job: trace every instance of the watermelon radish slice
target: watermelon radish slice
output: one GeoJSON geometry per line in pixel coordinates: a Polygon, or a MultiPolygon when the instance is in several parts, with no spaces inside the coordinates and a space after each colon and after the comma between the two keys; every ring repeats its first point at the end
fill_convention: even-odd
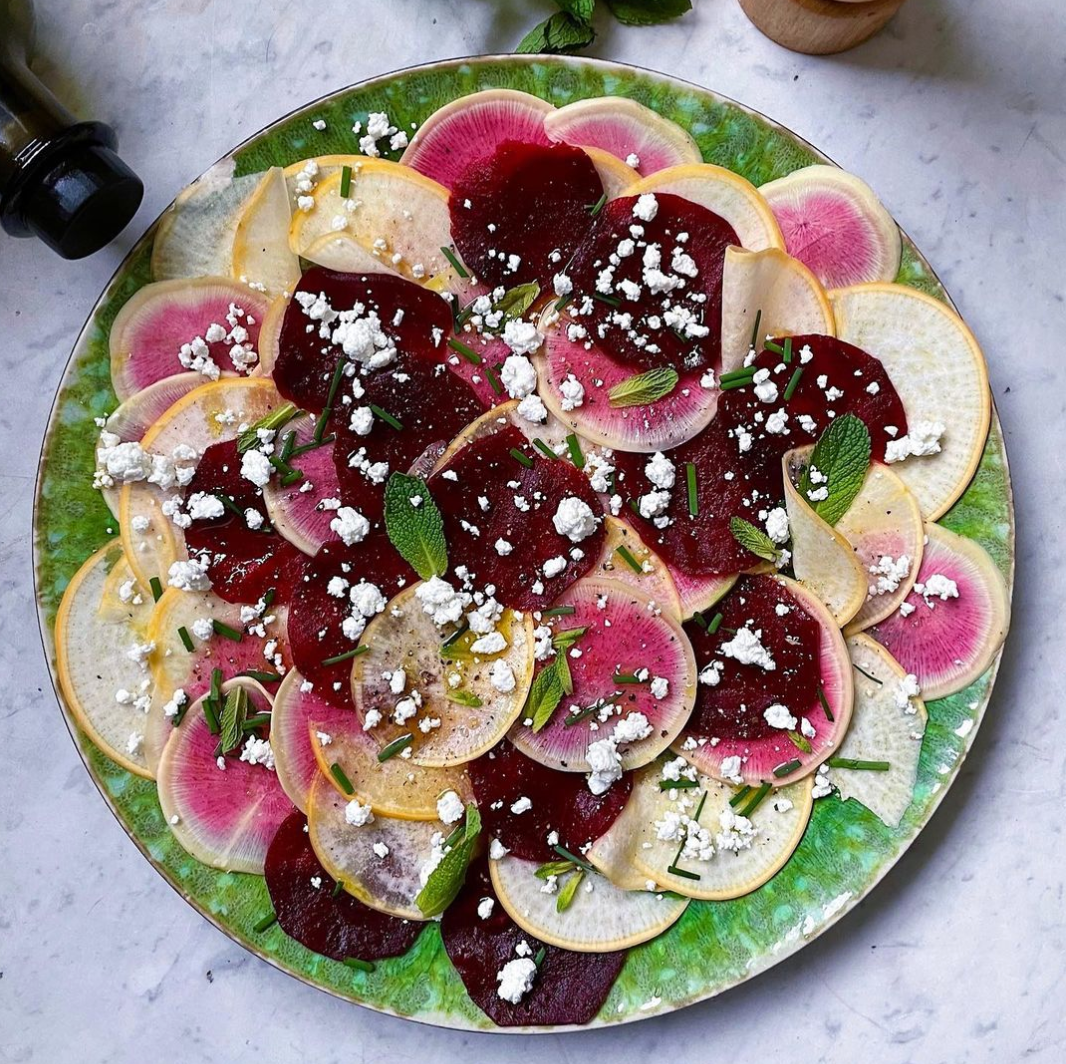
{"type": "Polygon", "coordinates": [[[901,254],[901,236],[897,225],[870,188],[856,176],[830,165],[812,165],[760,186],[759,191],[766,199],[780,226],[788,253],[808,266],[826,287],[837,287],[865,282],[893,281],[899,269],[901,254]]]}
{"type": "MultiPolygon", "coordinates": [[[[174,730],[172,716],[168,716],[166,707],[174,702],[176,691],[183,691],[186,707],[209,689],[213,670],[219,668],[225,681],[249,671],[278,675],[278,681],[265,684],[272,691],[291,661],[286,630],[286,607],[265,609],[261,619],[265,634],[260,636],[250,633],[248,624],[241,621],[241,606],[226,602],[210,592],[192,593],[168,588],[156,604],[146,634],[146,641],[154,647],[147,660],[156,686],[145,729],[144,750],[149,766],[155,767],[174,730]],[[205,624],[213,620],[243,635],[239,642],[213,631],[203,638],[205,624]],[[181,635],[182,628],[188,634],[194,650],[188,651],[181,635]]],[[[172,704],[171,712],[181,707],[172,704]]]]}
{"type": "Polygon", "coordinates": [[[836,528],[850,543],[863,568],[868,585],[866,600],[846,628],[849,634],[869,627],[889,617],[906,597],[917,577],[924,549],[925,531],[917,501],[891,468],[878,463],[871,466],[861,490],[847,511],[837,523],[836,528]]]}
{"type": "Polygon", "coordinates": [[[601,149],[587,146],[582,148],[592,161],[600,178],[604,191],[609,199],[616,198],[637,179],[637,172],[632,168],[612,154],[601,149]]]}
{"type": "Polygon", "coordinates": [[[581,580],[558,601],[575,611],[557,620],[555,631],[586,629],[567,655],[573,690],[565,694],[548,723],[536,732],[523,719],[512,729],[509,738],[521,752],[548,767],[568,772],[589,772],[588,746],[611,735],[621,722],[634,714],[642,714],[651,730],[645,737],[620,743],[618,751],[624,771],[647,764],[674,740],[688,719],[696,697],[696,663],[690,645],[678,622],[664,613],[649,596],[629,585],[596,576],[581,580]],[[581,712],[594,705],[603,708],[580,716],[581,712]],[[579,714],[580,722],[568,724],[567,719],[579,714]]]}
{"type": "MultiPolygon", "coordinates": [[[[493,407],[469,424],[452,440],[433,466],[432,473],[445,468],[455,455],[468,445],[497,433],[509,427],[517,428],[528,441],[539,439],[560,454],[568,444],[566,438],[570,430],[550,414],[545,422],[537,423],[525,419],[518,412],[519,400],[512,400],[493,407]]],[[[578,449],[584,453],[580,440],[577,440],[578,449]]]]}
{"type": "Polygon", "coordinates": [[[709,776],[696,775],[697,789],[661,791],[662,763],[641,769],[634,784],[633,806],[616,823],[614,831],[630,835],[633,865],[641,874],[656,881],[661,887],[695,899],[724,901],[750,893],[772,878],[793,854],[806,829],[813,807],[813,778],[802,779],[767,795],[745,817],[744,812],[757,791],[748,792],[736,805],[730,805],[737,789],[709,776]],[[693,828],[689,837],[693,853],[675,859],[689,829],[677,825],[675,817],[694,818],[702,802],[698,825],[707,831],[705,836],[693,828]],[[704,860],[698,850],[700,843],[714,848],[704,860]],[[676,866],[689,873],[687,877],[669,871],[676,866]]]}
{"type": "Polygon", "coordinates": [[[440,769],[475,759],[496,744],[521,712],[533,673],[533,619],[505,609],[494,629],[505,639],[505,647],[496,653],[478,653],[471,649],[479,636],[469,630],[449,643],[447,657],[442,656],[442,643],[458,632],[455,624],[439,628],[423,608],[415,585],[403,590],[368,624],[360,642],[369,650],[354,659],[352,670],[353,700],[364,725],[372,709],[381,719],[372,732],[379,749],[409,734],[412,763],[440,769]],[[397,693],[391,686],[392,673],[399,668],[406,674],[404,690],[397,693]],[[416,690],[422,703],[416,704],[403,709],[416,690]],[[501,671],[514,685],[504,684],[500,678],[501,671]],[[404,721],[394,722],[402,712],[404,721]]]}
{"type": "MultiPolygon", "coordinates": [[[[189,854],[208,866],[230,872],[262,874],[268,846],[282,822],[292,811],[292,804],[279,783],[275,772],[264,764],[254,764],[235,755],[224,757],[224,769],[219,766],[216,752],[220,737],[212,732],[205,717],[202,697],[190,707],[161,756],[157,777],[160,807],[176,839],[189,854]]],[[[270,712],[270,699],[261,686],[251,679],[236,679],[222,685],[223,697],[238,686],[246,690],[253,713],[270,712]]]]}
{"type": "Polygon", "coordinates": [[[681,619],[688,620],[695,614],[708,610],[726,594],[730,591],[737,579],[737,574],[688,574],[674,567],[668,567],[678,590],[681,619]]]}
{"type": "MultiPolygon", "coordinates": [[[[990,425],[991,399],[984,356],[973,333],[949,306],[932,297],[902,285],[878,283],[834,290],[830,295],[840,337],[880,360],[902,399],[910,432],[938,435],[939,451],[894,463],[894,470],[916,497],[926,521],[936,521],[962,495],[980,461],[990,425]]],[[[903,428],[891,442],[899,444],[903,428]]],[[[883,457],[875,444],[874,458],[883,457]]]]}
{"type": "Polygon", "coordinates": [[[241,281],[271,296],[289,295],[301,276],[299,258],[287,247],[287,238],[291,222],[290,200],[283,170],[279,167],[272,167],[264,174],[255,191],[244,206],[234,236],[232,255],[232,274],[241,281]]]}
{"type": "Polygon", "coordinates": [[[346,892],[335,896],[328,883],[328,876],[316,857],[308,836],[306,817],[294,811],[282,822],[267,851],[264,873],[271,902],[281,928],[286,934],[314,952],[341,961],[352,958],[370,961],[403,955],[414,943],[421,931],[422,925],[382,914],[364,905],[346,892]]]}
{"type": "Polygon", "coordinates": [[[705,618],[708,628],[693,620],[685,628],[693,646],[701,676],[696,706],[682,739],[673,747],[704,774],[723,781],[757,787],[764,781],[779,789],[810,774],[837,749],[849,724],[853,701],[852,672],[844,640],[831,615],[812,592],[799,583],[780,576],[741,576],[731,592],[715,608],[722,618],[705,618]]]}
{"type": "Polygon", "coordinates": [[[144,645],[144,631],[152,610],[152,598],[137,588],[131,589],[127,602],[115,601],[109,593],[109,576],[113,572],[132,577],[123,559],[121,543],[117,538],[90,557],[74,576],[63,595],[55,625],[57,671],[64,700],[83,732],[111,759],[137,776],[153,778],[144,745],[146,710],[153,694],[153,682],[147,668],[129,654],[132,648],[144,645]]]}
{"type": "Polygon", "coordinates": [[[935,524],[926,524],[926,544],[917,580],[900,609],[868,632],[886,648],[907,672],[916,676],[925,700],[939,699],[966,687],[986,671],[1000,649],[1009,626],[1010,601],[1006,583],[992,559],[978,544],[935,524]]]}
{"type": "Polygon", "coordinates": [[[546,145],[505,141],[488,157],[470,166],[451,185],[450,211],[452,240],[464,263],[479,280],[487,285],[508,287],[537,280],[546,291],[556,273],[563,269],[595,222],[591,208],[600,201],[604,189],[593,162],[582,150],[563,144],[546,145]]]}
{"type": "Polygon", "coordinates": [[[423,922],[426,918],[414,901],[423,885],[419,872],[432,855],[435,837],[438,842],[450,833],[450,829],[440,822],[401,820],[374,815],[373,819],[361,825],[349,823],[345,813],[351,799],[339,793],[319,774],[310,791],[309,837],[316,856],[332,879],[343,884],[345,891],[373,909],[414,922],[423,922]],[[387,847],[387,854],[382,858],[374,850],[375,845],[387,847]]]}
{"type": "Polygon", "coordinates": [[[352,706],[337,706],[335,698],[325,698],[312,683],[307,691],[302,689],[307,681],[296,668],[286,674],[276,692],[272,714],[270,737],[278,779],[294,805],[304,813],[308,812],[310,788],[319,770],[312,742],[318,741],[315,734],[318,729],[328,735],[346,726],[354,715],[352,706]]]}
{"type": "Polygon", "coordinates": [[[638,160],[630,164],[643,176],[677,165],[703,162],[700,150],[691,136],[679,126],[634,100],[622,97],[607,96],[577,101],[548,114],[544,121],[544,130],[550,139],[585,148],[599,148],[624,161],[635,155],[638,160]]]}
{"type": "Polygon", "coordinates": [[[646,595],[669,616],[682,620],[680,599],[673,579],[665,563],[643,543],[635,531],[617,518],[605,515],[604,524],[606,534],[596,573],[631,586],[646,595]]]}
{"type": "Polygon", "coordinates": [[[467,95],[437,110],[423,122],[401,157],[400,162],[448,188],[474,163],[486,159],[505,141],[544,145],[550,143],[544,129],[544,118],[554,110],[552,105],[532,95],[508,89],[491,89],[467,95]]]}
{"type": "Polygon", "coordinates": [[[825,290],[811,271],[799,261],[774,247],[757,252],[732,247],[726,250],[722,286],[722,371],[733,370],[743,365],[755,334],[756,321],[759,326],[757,340],[760,350],[763,337],[782,337],[802,334],[835,335],[834,317],[825,290]]]}
{"type": "Polygon", "coordinates": [[[553,848],[556,842],[572,853],[585,852],[589,844],[607,831],[623,810],[629,797],[631,776],[627,774],[602,795],[593,795],[579,774],[555,772],[524,755],[505,740],[488,754],[469,763],[468,767],[485,834],[499,840],[515,857],[542,862],[558,860],[559,855],[553,848]],[[524,797],[530,800],[532,807],[516,815],[511,808],[524,797]]]}
{"type": "MultiPolygon", "coordinates": [[[[233,280],[219,276],[157,282],[144,286],[124,304],[115,319],[109,337],[112,383],[118,397],[124,400],[155,382],[185,371],[179,356],[181,348],[198,337],[204,340],[213,324],[232,334],[231,305],[239,308],[243,315],[232,320],[248,333],[240,348],[256,350],[260,324],[269,304],[266,297],[233,280]]],[[[221,372],[232,373],[238,370],[232,359],[233,341],[218,340],[206,343],[210,356],[221,372]]]]}
{"type": "Polygon", "coordinates": [[[869,575],[849,540],[837,529],[831,526],[818,515],[796,486],[809,461],[813,447],[804,447],[789,452],[781,459],[786,508],[791,539],[792,567],[797,580],[813,592],[829,611],[840,628],[846,625],[858,612],[866,600],[869,586],[869,575]]]}
{"type": "Polygon", "coordinates": [[[251,174],[234,178],[235,159],[228,157],[217,163],[182,191],[160,218],[154,238],[151,261],[151,274],[157,281],[208,276],[228,277],[232,275],[234,237],[244,206],[260,184],[260,174],[251,174]]]}
{"type": "MultiPolygon", "coordinates": [[[[118,436],[121,442],[139,442],[147,431],[171,405],[205,381],[200,373],[188,372],[166,377],[133,394],[119,405],[107,418],[102,430],[118,436]]],[[[117,516],[120,491],[116,485],[101,487],[102,495],[113,515],[117,516]]]]}
{"type": "Polygon", "coordinates": [[[712,164],[696,163],[674,166],[644,177],[629,187],[625,193],[629,198],[652,192],[656,197],[667,194],[681,197],[705,208],[726,221],[735,230],[740,247],[756,252],[771,247],[784,249],[784,239],[779,226],[768,204],[758,190],[745,179],[729,170],[712,164]]]}
{"type": "Polygon", "coordinates": [[[855,706],[849,728],[837,753],[837,757],[860,761],[887,762],[890,767],[885,771],[830,767],[829,779],[839,792],[842,800],[853,799],[864,805],[891,827],[898,826],[912,800],[927,715],[922,699],[909,694],[905,684],[906,672],[882,646],[864,634],[848,637],[847,644],[854,668],[855,706]]]}
{"type": "Polygon", "coordinates": [[[533,939],[511,920],[496,898],[486,861],[478,860],[470,866],[462,892],[442,916],[440,927],[444,947],[473,1001],[497,1026],[507,1027],[589,1023],[600,1011],[625,961],[625,951],[590,954],[563,950],[533,939]],[[534,957],[544,951],[533,986],[516,1005],[499,996],[498,972],[519,955],[517,950],[523,941],[534,957]],[[482,916],[485,898],[492,902],[490,915],[482,916]]]}
{"type": "Polygon", "coordinates": [[[518,926],[544,943],[581,953],[597,953],[628,948],[656,937],[678,920],[690,901],[677,895],[621,890],[604,877],[586,873],[586,880],[577,891],[572,904],[562,912],[557,912],[557,896],[542,891],[543,881],[534,875],[539,863],[506,856],[489,863],[494,892],[501,906],[518,926]]]}

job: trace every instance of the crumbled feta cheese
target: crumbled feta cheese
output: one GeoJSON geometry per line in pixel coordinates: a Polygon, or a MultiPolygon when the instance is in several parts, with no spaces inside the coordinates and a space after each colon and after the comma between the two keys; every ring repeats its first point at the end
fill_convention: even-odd
{"type": "Polygon", "coordinates": [[[447,790],[438,799],[436,805],[438,817],[441,822],[447,824],[455,823],[464,816],[465,808],[461,798],[454,790],[447,790]]]}
{"type": "Polygon", "coordinates": [[[344,810],[345,822],[352,826],[361,827],[373,822],[374,816],[370,803],[363,804],[357,799],[352,799],[346,805],[344,810]]]}
{"type": "Polygon", "coordinates": [[[565,536],[575,543],[580,542],[595,532],[597,525],[596,517],[587,503],[575,496],[568,496],[560,500],[553,520],[554,527],[559,534],[565,536]]]}

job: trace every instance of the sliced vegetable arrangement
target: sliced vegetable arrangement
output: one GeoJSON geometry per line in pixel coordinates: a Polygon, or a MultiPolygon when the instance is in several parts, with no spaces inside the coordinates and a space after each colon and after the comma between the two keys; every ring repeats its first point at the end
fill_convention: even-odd
{"type": "Polygon", "coordinates": [[[1009,626],[1009,588],[980,546],[937,523],[966,489],[984,449],[992,410],[982,353],[952,309],[895,282],[902,244],[894,221],[860,179],[820,165],[762,186],[704,161],[690,133],[632,100],[604,96],[558,108],[517,90],[493,89],[454,100],[409,132],[372,113],[345,155],[317,156],[238,180],[222,164],[178,198],[156,233],[153,282],[131,297],[110,327],[111,376],[120,405],[99,424],[94,482],[116,515],[118,535],[89,558],[68,586],[54,629],[64,699],[93,743],[126,770],[157,782],[160,806],[178,844],[205,866],[264,877],[270,902],[251,932],[272,928],[372,979],[377,961],[406,954],[433,920],[469,997],[499,1026],[587,1023],[601,1011],[629,951],[667,931],[691,906],[715,906],[761,889],[793,858],[819,801],[859,803],[885,825],[898,826],[912,800],[929,701],[959,692],[992,666],[1009,626]]]}

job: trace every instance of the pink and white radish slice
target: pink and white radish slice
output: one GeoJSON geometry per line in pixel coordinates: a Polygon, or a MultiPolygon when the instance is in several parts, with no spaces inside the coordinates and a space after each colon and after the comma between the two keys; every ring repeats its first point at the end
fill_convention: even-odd
{"type": "Polygon", "coordinates": [[[904,670],[885,648],[863,633],[848,637],[847,644],[854,669],[855,705],[850,725],[836,756],[856,761],[888,763],[886,771],[835,767],[828,768],[828,779],[837,789],[842,800],[852,799],[862,804],[891,827],[898,826],[912,800],[927,715],[923,701],[913,694],[904,670]]]}
{"type": "MultiPolygon", "coordinates": [[[[936,521],[963,494],[981,459],[990,426],[991,400],[984,356],[971,330],[946,303],[900,284],[872,283],[837,289],[829,293],[837,325],[837,336],[881,361],[902,401],[907,417],[909,436],[920,453],[892,463],[893,469],[916,497],[925,520],[936,521]]],[[[900,438],[874,442],[874,459],[884,459],[888,448],[900,449],[900,438]]]]}
{"type": "Polygon", "coordinates": [[[695,614],[708,610],[732,588],[737,579],[737,574],[721,574],[695,575],[687,574],[674,567],[669,568],[679,595],[681,620],[688,620],[695,614]]]}
{"type": "MultiPolygon", "coordinates": [[[[184,373],[185,369],[179,357],[180,348],[198,338],[205,339],[213,324],[229,334],[233,327],[227,319],[234,305],[245,313],[236,321],[249,334],[242,347],[256,349],[260,325],[269,305],[267,297],[236,281],[223,277],[198,277],[152,283],[143,287],[126,302],[116,317],[109,335],[112,384],[120,400],[128,399],[137,392],[165,378],[184,373]]],[[[212,341],[206,343],[212,359],[221,371],[231,374],[237,370],[229,355],[230,342],[212,341]]]]}
{"type": "Polygon", "coordinates": [[[292,292],[301,277],[299,259],[288,246],[287,238],[291,222],[291,207],[284,171],[279,167],[272,167],[262,176],[256,189],[243,207],[234,236],[232,255],[232,273],[235,278],[273,297],[286,295],[292,292]]]}
{"type": "Polygon", "coordinates": [[[901,238],[899,228],[868,185],[855,176],[833,166],[819,164],[806,167],[759,187],[779,223],[788,253],[808,266],[827,288],[875,281],[893,281],[898,273],[901,257],[901,238]]]}
{"type": "Polygon", "coordinates": [[[741,367],[749,351],[757,322],[759,335],[754,339],[761,346],[762,338],[812,334],[836,336],[834,318],[827,294],[820,283],[807,267],[776,247],[754,252],[732,246],[726,250],[722,286],[721,368],[723,372],[741,367]]]}
{"type": "Polygon", "coordinates": [[[773,248],[784,250],[784,240],[777,222],[769,206],[756,188],[744,178],[724,168],[704,163],[692,163],[669,167],[641,179],[625,190],[624,196],[637,196],[647,193],[670,193],[687,199],[712,211],[732,226],[744,249],[755,251],[773,248]]]}
{"type": "Polygon", "coordinates": [[[847,625],[848,634],[868,628],[890,616],[907,596],[918,574],[924,549],[925,529],[917,501],[892,469],[880,463],[872,463],[858,495],[836,525],[836,530],[848,540],[861,564],[868,584],[867,594],[863,605],[847,625]]]}
{"type": "Polygon", "coordinates": [[[617,518],[607,515],[604,519],[606,537],[598,565],[598,572],[603,576],[633,587],[648,597],[670,617],[681,620],[681,604],[674,581],[665,562],[647,546],[632,528],[617,518]]]}
{"type": "Polygon", "coordinates": [[[152,698],[153,681],[139,649],[145,647],[145,629],[152,611],[152,597],[138,589],[123,556],[121,542],[116,538],[92,555],[75,574],[65,592],[57,614],[54,633],[58,677],[65,702],[81,730],[112,760],[137,776],[154,778],[144,747],[145,707],[152,698]],[[114,593],[129,581],[124,599],[114,593]]]}
{"type": "Polygon", "coordinates": [[[478,160],[492,155],[498,146],[508,140],[544,145],[551,143],[545,131],[545,118],[554,111],[553,105],[535,96],[510,89],[490,89],[463,96],[432,113],[421,125],[401,157],[400,162],[449,188],[466,168],[478,160]]]}
{"type": "MultiPolygon", "coordinates": [[[[189,854],[208,866],[230,872],[262,874],[267,848],[281,822],[292,812],[292,805],[272,768],[233,756],[218,759],[215,752],[220,738],[211,731],[203,711],[202,697],[189,708],[163,753],[157,776],[160,806],[175,838],[189,854]]],[[[269,711],[270,698],[260,685],[244,677],[222,684],[223,697],[237,687],[243,687],[255,712],[269,711]]]]}
{"type": "Polygon", "coordinates": [[[925,548],[917,580],[899,609],[868,632],[886,648],[907,672],[914,674],[926,701],[948,696],[968,686],[990,667],[1006,637],[1010,616],[1010,597],[1005,580],[989,555],[977,543],[936,524],[927,524],[925,548]]]}
{"type": "Polygon", "coordinates": [[[571,772],[589,772],[588,747],[619,732],[617,751],[624,771],[647,764],[675,739],[692,711],[696,693],[696,666],[692,648],[678,621],[664,613],[648,594],[628,584],[597,576],[582,579],[564,595],[559,605],[572,606],[575,612],[560,619],[554,631],[585,629],[570,651],[566,651],[573,690],[566,692],[548,723],[537,732],[523,719],[512,728],[508,738],[525,754],[548,767],[571,772]],[[591,706],[603,707],[571,724],[566,721],[591,706]],[[647,734],[635,739],[624,739],[620,736],[639,729],[647,734]],[[632,677],[640,673],[641,682],[619,682],[619,677],[632,677]]]}
{"type": "Polygon", "coordinates": [[[696,142],[684,129],[634,100],[622,97],[607,96],[577,101],[547,114],[544,120],[544,130],[550,140],[563,142],[586,149],[598,148],[623,161],[635,158],[630,164],[641,175],[647,175],[674,166],[702,162],[702,156],[696,142]]]}

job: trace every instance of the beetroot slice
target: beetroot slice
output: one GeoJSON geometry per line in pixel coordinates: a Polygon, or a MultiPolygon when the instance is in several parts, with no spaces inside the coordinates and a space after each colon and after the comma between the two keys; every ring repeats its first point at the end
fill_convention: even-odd
{"type": "Polygon", "coordinates": [[[443,515],[451,569],[466,565],[480,587],[490,583],[496,586],[496,598],[508,607],[522,610],[548,605],[576,581],[594,568],[606,534],[601,521],[593,533],[577,544],[557,532],[552,520],[562,499],[573,495],[583,501],[597,514],[602,509],[585,475],[567,459],[546,459],[516,427],[510,425],[491,435],[480,437],[457,452],[429,481],[430,490],[443,515]],[[550,578],[543,573],[544,563],[557,556],[566,559],[565,568],[550,578]],[[500,555],[494,546],[502,538],[514,548],[509,554],[500,555]],[[512,449],[524,454],[529,466],[514,458],[512,449]],[[524,499],[529,509],[522,511],[514,501],[524,499]],[[489,500],[489,510],[481,508],[480,497],[489,500]],[[576,560],[571,553],[576,547],[581,554],[576,560]]]}
{"type": "Polygon", "coordinates": [[[760,526],[758,512],[782,505],[781,458],[788,449],[815,442],[834,416],[853,413],[867,424],[877,454],[879,442],[890,438],[885,427],[896,427],[900,436],[906,432],[906,417],[899,397],[880,362],[854,346],[831,337],[809,335],[792,338],[793,361],[786,366],[775,352],[763,351],[755,363],[770,370],[779,392],[776,402],[760,402],[751,386],[724,391],[720,396],[716,417],[702,433],[667,454],[676,466],[676,484],[665,514],[672,522],[663,530],[638,515],[628,503],[654,489],[644,472],[647,455],[617,452],[615,456],[618,488],[628,502],[623,512],[647,545],[681,573],[692,576],[736,572],[753,566],[759,560],[739,545],[729,528],[731,518],[738,515],[760,526]],[[695,464],[699,513],[690,517],[683,475],[688,462],[695,464]],[[787,432],[776,434],[766,431],[767,417],[781,409],[788,413],[787,432]],[[802,365],[803,372],[789,402],[785,403],[782,395],[794,371],[802,365]],[[844,395],[829,402],[826,393],[834,387],[844,395]],[[743,433],[750,433],[750,449],[741,452],[743,433]],[[813,357],[803,364],[800,352],[808,347],[813,357]]]}
{"type": "Polygon", "coordinates": [[[513,923],[496,898],[484,858],[470,866],[463,891],[441,917],[441,934],[446,951],[474,1003],[500,1027],[572,1024],[588,1024],[600,1011],[626,959],[627,952],[579,953],[540,943],[513,923]],[[497,973],[516,956],[516,946],[525,941],[535,957],[541,948],[545,951],[531,990],[515,1005],[499,997],[497,973]],[[476,909],[484,898],[494,899],[493,909],[487,920],[480,917],[476,909]]]}
{"type": "Polygon", "coordinates": [[[363,579],[378,586],[385,598],[390,599],[403,587],[417,580],[417,576],[392,546],[384,530],[376,530],[360,543],[347,547],[340,543],[330,543],[323,546],[313,558],[305,559],[302,572],[295,585],[291,599],[288,628],[293,660],[299,670],[316,684],[316,691],[336,706],[351,705],[350,679],[351,660],[325,666],[322,661],[352,649],[354,644],[341,630],[342,621],[352,612],[348,598],[330,595],[326,589],[332,577],[342,577],[354,585],[363,579]]]}
{"type": "Polygon", "coordinates": [[[556,771],[528,758],[505,740],[490,753],[471,762],[468,767],[477,802],[487,834],[496,838],[517,857],[542,862],[559,859],[559,855],[546,840],[550,831],[558,832],[559,844],[574,853],[603,835],[623,810],[631,792],[632,774],[626,774],[603,795],[595,796],[590,792],[584,774],[556,771]],[[532,800],[532,808],[521,814],[511,812],[511,807],[521,796],[532,800]]]}
{"type": "Polygon", "coordinates": [[[314,854],[306,828],[306,816],[295,810],[280,825],[266,854],[265,871],[266,883],[279,924],[284,932],[312,951],[339,961],[354,958],[370,961],[402,955],[413,945],[424,925],[391,916],[368,907],[346,892],[333,896],[333,882],[314,854]],[[312,878],[321,878],[321,887],[312,886],[312,878]]]}
{"type": "Polygon", "coordinates": [[[543,145],[506,141],[489,157],[469,165],[452,187],[450,206],[453,240],[464,262],[481,281],[491,286],[509,287],[536,280],[548,288],[554,273],[562,271],[594,223],[590,208],[603,196],[602,182],[587,153],[565,144],[543,145]],[[512,268],[510,256],[519,256],[518,268],[512,268]]]}
{"type": "Polygon", "coordinates": [[[597,218],[591,236],[582,244],[569,271],[577,295],[594,296],[602,270],[611,270],[611,288],[606,295],[618,305],[594,298],[590,312],[577,319],[605,352],[638,371],[664,365],[691,370],[717,369],[720,361],[722,302],[722,277],[726,247],[741,244],[731,224],[709,210],[673,194],[658,194],[655,217],[646,222],[633,214],[638,197],[623,197],[609,202],[597,218]],[[682,279],[683,285],[671,291],[653,291],[647,280],[645,257],[652,245],[657,246],[663,274],[682,279]],[[704,337],[682,338],[663,314],[670,310],[688,312],[710,332],[704,337]],[[688,265],[674,271],[675,252],[691,257],[697,271],[693,278],[686,272],[688,265]],[[640,295],[634,302],[618,286],[627,281],[640,287],[640,295]],[[625,240],[635,245],[630,253],[619,258],[619,245],[625,240]]]}
{"type": "Polygon", "coordinates": [[[325,296],[333,310],[340,312],[350,310],[360,304],[378,314],[385,334],[393,341],[405,362],[420,359],[438,363],[444,360],[444,339],[451,327],[451,316],[447,303],[435,293],[401,277],[388,274],[355,275],[314,267],[304,274],[285,312],[278,343],[278,353],[272,374],[279,393],[305,409],[317,413],[325,407],[336,363],[341,356],[340,348],[319,335],[319,323],[308,316],[296,297],[302,293],[325,296]]]}

